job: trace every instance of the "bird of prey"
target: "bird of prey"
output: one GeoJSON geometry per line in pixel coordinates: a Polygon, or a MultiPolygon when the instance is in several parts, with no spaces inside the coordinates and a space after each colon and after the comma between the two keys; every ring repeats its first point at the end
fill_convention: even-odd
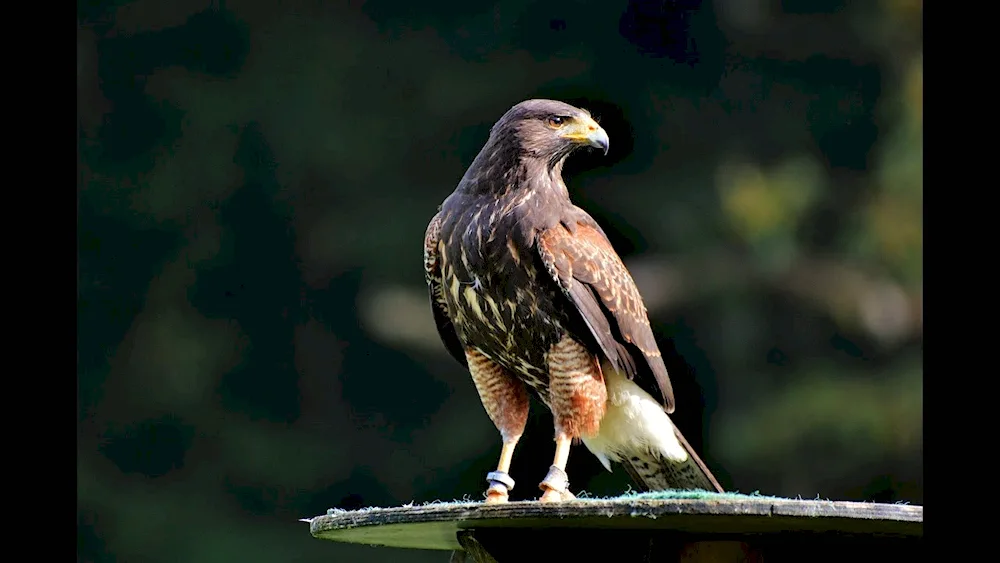
{"type": "Polygon", "coordinates": [[[485,410],[501,434],[502,448],[496,470],[487,475],[486,503],[506,502],[515,482],[508,473],[512,456],[526,425],[530,391],[553,413],[555,433],[555,458],[540,486],[542,503],[573,499],[565,469],[571,444],[582,442],[610,472],[612,461],[619,462],[642,490],[685,489],[724,490],[667,416],[675,409],[672,387],[637,286],[603,231],[591,216],[573,204],[561,175],[564,162],[576,148],[591,146],[608,152],[609,136],[587,111],[555,100],[534,99],[515,104],[492,127],[487,142],[425,230],[424,263],[434,320],[446,349],[469,370],[485,410]]]}

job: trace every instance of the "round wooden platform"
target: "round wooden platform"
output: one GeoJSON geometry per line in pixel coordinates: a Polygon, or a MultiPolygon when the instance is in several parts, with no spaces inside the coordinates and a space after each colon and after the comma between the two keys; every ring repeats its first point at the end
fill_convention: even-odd
{"type": "Polygon", "coordinates": [[[508,538],[516,531],[571,530],[576,534],[603,531],[661,532],[708,539],[744,538],[749,536],[803,534],[814,537],[834,535],[897,538],[922,538],[923,506],[835,501],[779,499],[764,497],[653,500],[625,497],[605,500],[579,500],[555,504],[543,504],[531,501],[492,505],[480,503],[446,503],[349,511],[331,510],[329,514],[309,519],[311,533],[315,537],[334,541],[415,549],[462,550],[458,533],[468,530],[485,531],[503,529],[508,538]]]}

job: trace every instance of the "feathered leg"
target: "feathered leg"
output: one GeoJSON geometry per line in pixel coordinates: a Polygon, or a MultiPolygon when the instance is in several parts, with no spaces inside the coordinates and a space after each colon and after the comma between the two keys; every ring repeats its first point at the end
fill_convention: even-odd
{"type": "Polygon", "coordinates": [[[523,383],[500,366],[475,349],[468,349],[466,354],[469,370],[483,405],[488,415],[500,432],[503,443],[497,469],[487,474],[487,479],[490,484],[486,499],[486,503],[502,503],[508,500],[509,492],[514,486],[514,481],[508,473],[514,450],[525,429],[528,412],[529,399],[523,383]]]}
{"type": "Polygon", "coordinates": [[[576,498],[568,489],[568,477],[565,470],[572,441],[597,434],[606,408],[607,394],[600,366],[595,357],[576,341],[567,336],[551,347],[548,358],[550,405],[554,418],[556,449],[553,463],[548,473],[539,486],[544,492],[540,499],[543,502],[554,502],[576,498]]]}

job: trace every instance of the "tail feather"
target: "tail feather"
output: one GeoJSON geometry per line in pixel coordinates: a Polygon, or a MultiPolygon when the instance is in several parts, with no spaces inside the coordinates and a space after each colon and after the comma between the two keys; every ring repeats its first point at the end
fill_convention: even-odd
{"type": "Polygon", "coordinates": [[[662,405],[624,375],[604,365],[605,382],[608,390],[608,409],[602,421],[598,435],[583,439],[584,444],[610,470],[610,461],[620,462],[638,487],[647,491],[674,489],[698,489],[720,492],[725,492],[712,473],[662,409],[662,405]]]}
{"type": "Polygon", "coordinates": [[[675,428],[675,435],[688,453],[687,461],[679,462],[650,451],[635,451],[622,457],[621,462],[626,472],[637,486],[644,491],[655,491],[671,489],[699,489],[717,492],[726,492],[712,473],[679,431],[675,428]]]}

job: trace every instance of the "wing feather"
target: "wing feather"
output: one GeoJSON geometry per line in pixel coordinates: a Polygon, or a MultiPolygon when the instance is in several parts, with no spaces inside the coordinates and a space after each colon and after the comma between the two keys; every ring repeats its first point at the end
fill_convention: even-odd
{"type": "Polygon", "coordinates": [[[448,313],[447,305],[443,293],[443,287],[439,249],[439,236],[443,217],[439,211],[430,222],[425,232],[424,247],[424,256],[425,278],[429,291],[432,311],[437,330],[442,341],[449,353],[463,366],[468,367],[465,351],[448,313]]]}
{"type": "Polygon", "coordinates": [[[613,366],[633,379],[638,371],[626,343],[631,345],[640,352],[653,375],[663,397],[665,411],[671,413],[675,409],[672,386],[650,325],[644,304],[632,277],[605,235],[596,224],[592,225],[581,221],[567,226],[560,223],[540,233],[537,240],[538,250],[548,271],[574,305],[604,353],[613,366]]]}

